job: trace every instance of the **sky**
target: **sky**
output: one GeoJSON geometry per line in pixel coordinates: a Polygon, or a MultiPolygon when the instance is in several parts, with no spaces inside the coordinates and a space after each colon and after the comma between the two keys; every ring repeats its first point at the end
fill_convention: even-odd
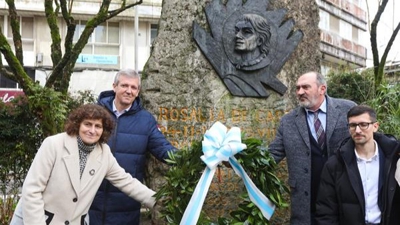
{"type": "MultiPolygon", "coordinates": [[[[393,31],[397,25],[400,21],[400,0],[389,0],[384,12],[381,17],[380,21],[377,28],[378,49],[380,57],[381,57],[393,31]]],[[[392,46],[387,59],[387,64],[391,61],[400,64],[400,33],[399,31],[392,46]]],[[[364,9],[366,9],[366,2],[368,2],[369,8],[369,19],[371,23],[377,11],[378,7],[378,0],[360,0],[364,5],[364,9]]],[[[367,67],[371,67],[373,65],[372,60],[372,56],[369,32],[369,26],[368,29],[368,33],[365,37],[365,45],[368,49],[367,56],[367,67]]],[[[367,13],[367,20],[368,18],[368,11],[367,13]]]]}

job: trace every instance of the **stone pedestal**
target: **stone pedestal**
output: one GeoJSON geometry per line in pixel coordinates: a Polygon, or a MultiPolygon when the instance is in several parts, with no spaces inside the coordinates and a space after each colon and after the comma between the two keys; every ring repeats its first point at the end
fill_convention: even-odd
{"type": "MultiPolygon", "coordinates": [[[[253,137],[261,139],[268,143],[273,139],[281,116],[296,106],[295,85],[298,76],[308,71],[315,70],[319,71],[320,54],[319,50],[318,7],[315,0],[291,1],[292,0],[269,1],[268,10],[274,10],[283,8],[287,10],[287,16],[295,21],[294,29],[303,31],[304,37],[282,68],[276,77],[288,88],[282,96],[273,90],[267,90],[271,95],[267,98],[234,97],[227,89],[225,85],[193,39],[193,22],[196,21],[205,31],[209,29],[205,14],[205,7],[212,1],[208,0],[168,0],[163,2],[162,14],[160,19],[158,35],[153,44],[151,55],[143,71],[142,88],[141,96],[144,101],[145,108],[152,112],[160,124],[160,128],[169,141],[178,148],[189,146],[192,140],[200,140],[205,132],[217,120],[229,127],[234,126],[239,126],[246,137],[253,137]]],[[[219,198],[225,195],[217,193],[215,199],[207,199],[205,208],[214,209],[210,205],[226,202],[223,207],[235,207],[219,198]]],[[[151,179],[159,180],[162,173],[155,172],[166,169],[155,163],[149,163],[152,171],[151,179]]],[[[228,195],[237,195],[236,191],[227,191],[228,195]]],[[[158,181],[150,184],[157,191],[157,185],[158,181]]],[[[218,192],[219,185],[212,187],[218,192]]],[[[240,1],[232,0],[229,4],[240,1]]],[[[230,190],[227,186],[222,189],[230,190]]]]}

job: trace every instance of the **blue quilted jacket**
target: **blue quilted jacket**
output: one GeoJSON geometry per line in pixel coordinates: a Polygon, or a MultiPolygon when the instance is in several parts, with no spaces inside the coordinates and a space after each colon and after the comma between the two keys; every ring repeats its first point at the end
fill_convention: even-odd
{"type": "MultiPolygon", "coordinates": [[[[170,144],[159,130],[154,116],[141,106],[141,102],[139,97],[136,98],[129,111],[123,114],[117,119],[112,111],[113,102],[115,95],[113,91],[105,91],[100,94],[98,103],[108,109],[115,118],[116,122],[116,126],[113,134],[109,139],[108,143],[116,159],[121,166],[134,177],[143,182],[145,174],[146,153],[149,152],[157,158],[162,161],[168,157],[168,151],[173,151],[174,147],[170,144]]],[[[89,212],[90,225],[103,225],[107,224],[111,225],[139,225],[140,213],[141,204],[130,198],[113,186],[106,180],[104,180],[97,193],[89,212]]]]}

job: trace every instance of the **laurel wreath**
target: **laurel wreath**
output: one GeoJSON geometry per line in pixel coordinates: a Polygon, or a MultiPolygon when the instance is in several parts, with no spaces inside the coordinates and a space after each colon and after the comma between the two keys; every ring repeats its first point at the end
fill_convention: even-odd
{"type": "MultiPolygon", "coordinates": [[[[182,149],[170,155],[170,159],[167,160],[171,167],[169,171],[165,174],[166,183],[156,194],[157,203],[161,205],[160,214],[161,218],[168,224],[179,224],[187,206],[205,167],[206,166],[200,158],[202,154],[202,149],[201,142],[198,141],[193,143],[190,148],[182,149]]],[[[277,169],[277,165],[263,144],[261,140],[253,138],[243,140],[243,143],[247,145],[247,149],[235,155],[237,159],[259,190],[263,193],[279,208],[287,207],[288,203],[283,199],[282,194],[290,192],[284,184],[275,174],[277,169]]],[[[265,219],[259,209],[251,202],[245,189],[243,193],[239,193],[241,200],[236,210],[230,211],[230,218],[219,218],[218,221],[211,221],[204,211],[202,211],[197,224],[260,224],[265,225],[271,222],[265,219]]]]}

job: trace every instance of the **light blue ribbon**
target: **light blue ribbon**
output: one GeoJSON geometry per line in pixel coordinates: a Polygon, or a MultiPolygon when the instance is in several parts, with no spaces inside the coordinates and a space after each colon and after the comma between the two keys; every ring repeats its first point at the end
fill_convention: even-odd
{"type": "Polygon", "coordinates": [[[245,144],[241,143],[241,137],[240,128],[234,127],[228,130],[222,123],[216,121],[210,129],[206,131],[202,145],[203,156],[200,157],[207,166],[200,179],[196,187],[194,192],[181,220],[180,225],[195,225],[197,222],[210,185],[217,167],[220,162],[228,160],[234,170],[242,179],[249,195],[250,200],[259,208],[265,218],[269,220],[273,214],[275,209],[275,205],[258,189],[241,166],[233,155],[247,148],[245,144]]]}

